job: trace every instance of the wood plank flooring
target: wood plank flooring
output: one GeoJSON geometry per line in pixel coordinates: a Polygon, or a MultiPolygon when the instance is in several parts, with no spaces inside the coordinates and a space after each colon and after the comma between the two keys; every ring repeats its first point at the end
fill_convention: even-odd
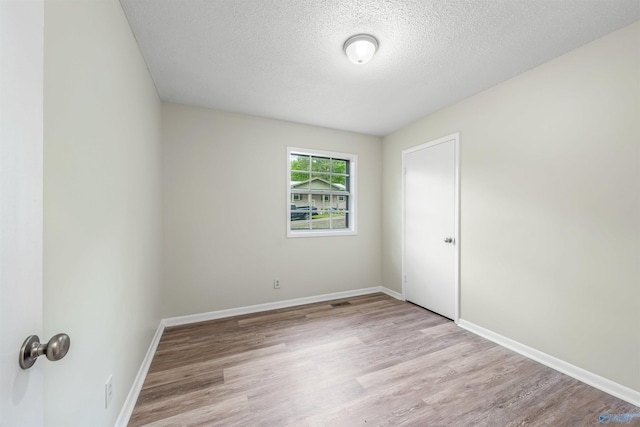
{"type": "MultiPolygon", "coordinates": [[[[599,414],[640,413],[640,409],[459,328],[452,322],[426,310],[381,294],[370,295],[169,328],[164,332],[128,426],[387,426],[391,425],[414,426],[578,426],[599,425],[599,414]]],[[[634,418],[630,424],[640,426],[640,418],[634,418]]]]}

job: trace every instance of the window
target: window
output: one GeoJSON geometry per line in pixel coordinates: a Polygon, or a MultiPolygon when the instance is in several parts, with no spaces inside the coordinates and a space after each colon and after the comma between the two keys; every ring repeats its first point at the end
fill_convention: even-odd
{"type": "Polygon", "coordinates": [[[287,237],[300,237],[346,235],[356,234],[356,170],[357,156],[353,154],[337,153],[290,147],[287,150],[287,173],[288,177],[287,194],[288,205],[287,210],[287,237]]]}

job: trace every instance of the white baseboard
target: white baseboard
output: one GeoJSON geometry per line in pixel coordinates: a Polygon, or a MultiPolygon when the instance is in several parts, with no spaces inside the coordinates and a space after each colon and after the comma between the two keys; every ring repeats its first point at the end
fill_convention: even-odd
{"type": "Polygon", "coordinates": [[[636,406],[640,407],[640,392],[627,387],[593,373],[562,360],[508,338],[470,322],[459,318],[457,325],[475,334],[481,336],[502,346],[569,376],[618,398],[626,401],[636,406]]]}
{"type": "Polygon", "coordinates": [[[405,299],[402,294],[392,290],[383,286],[380,287],[380,292],[384,293],[396,299],[401,301],[405,301],[405,299]]]}
{"type": "Polygon", "coordinates": [[[287,300],[236,308],[209,312],[205,313],[168,318],[163,320],[165,327],[175,326],[218,319],[223,318],[272,310],[338,299],[383,292],[393,297],[389,292],[395,293],[395,292],[381,286],[373,287],[308,297],[287,300]]]}
{"type": "Polygon", "coordinates": [[[308,297],[275,302],[197,314],[169,318],[161,320],[141,366],[115,424],[115,427],[126,427],[129,421],[145,379],[163,332],[166,327],[182,325],[265,311],[339,299],[378,293],[383,293],[399,300],[404,300],[401,294],[383,286],[373,287],[308,297]]]}
{"type": "Polygon", "coordinates": [[[126,427],[130,419],[148,371],[152,361],[165,328],[163,322],[161,321],[152,340],[136,377],[120,412],[115,424],[115,427],[126,427]]]}

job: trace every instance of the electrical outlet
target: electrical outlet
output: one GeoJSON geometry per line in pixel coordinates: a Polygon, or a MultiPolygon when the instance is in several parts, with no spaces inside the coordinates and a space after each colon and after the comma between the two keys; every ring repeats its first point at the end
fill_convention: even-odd
{"type": "Polygon", "coordinates": [[[112,375],[110,375],[105,383],[105,409],[108,408],[113,396],[113,390],[112,375]]]}
{"type": "Polygon", "coordinates": [[[274,279],[274,285],[273,283],[274,289],[280,289],[281,285],[280,287],[280,280],[278,279],[274,279]]]}

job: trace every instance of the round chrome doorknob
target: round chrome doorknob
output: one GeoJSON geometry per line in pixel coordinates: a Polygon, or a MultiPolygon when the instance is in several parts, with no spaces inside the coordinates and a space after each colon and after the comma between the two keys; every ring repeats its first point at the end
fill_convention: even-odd
{"type": "Polygon", "coordinates": [[[62,333],[54,336],[45,344],[40,344],[38,335],[31,335],[25,340],[20,350],[19,359],[19,364],[22,369],[28,369],[32,367],[38,357],[44,354],[49,361],[56,361],[65,357],[70,347],[70,339],[68,335],[62,333]]]}
{"type": "Polygon", "coordinates": [[[453,238],[449,237],[448,237],[444,239],[444,242],[447,243],[453,243],[453,238]]]}
{"type": "Polygon", "coordinates": [[[54,336],[50,339],[46,345],[44,352],[48,360],[52,361],[56,361],[61,359],[65,357],[70,347],[70,339],[68,335],[60,333],[54,336]]]}

